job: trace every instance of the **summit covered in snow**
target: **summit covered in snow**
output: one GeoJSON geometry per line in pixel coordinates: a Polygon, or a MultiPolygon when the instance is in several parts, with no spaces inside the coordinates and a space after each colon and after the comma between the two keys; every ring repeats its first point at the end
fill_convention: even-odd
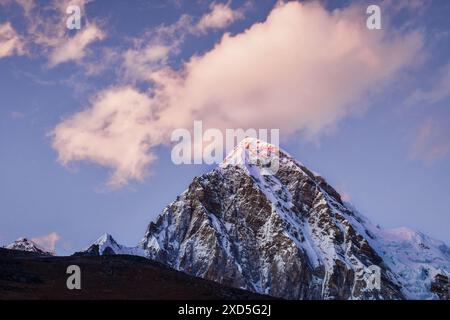
{"type": "Polygon", "coordinates": [[[145,252],[141,248],[135,247],[128,247],[118,244],[113,238],[110,234],[106,233],[101,236],[93,243],[89,247],[85,249],[81,252],[77,252],[76,255],[95,255],[93,256],[102,255],[114,255],[121,254],[130,255],[145,256],[145,252]]]}
{"type": "Polygon", "coordinates": [[[450,249],[443,243],[410,229],[384,230],[376,226],[349,204],[343,201],[340,195],[324,178],[308,169],[283,150],[257,139],[246,138],[233,150],[217,168],[193,180],[186,191],[179,195],[148,227],[144,237],[136,248],[127,248],[119,245],[109,236],[104,236],[95,242],[88,250],[100,254],[135,254],[142,255],[189,274],[232,286],[287,299],[432,299],[445,298],[443,284],[450,274],[450,249]],[[373,274],[374,267],[378,271],[379,283],[374,283],[368,275],[373,274]],[[260,161],[260,150],[271,152],[263,153],[266,161],[260,161]],[[272,161],[276,161],[275,171],[272,161]]]}
{"type": "Polygon", "coordinates": [[[40,246],[33,241],[27,238],[23,237],[21,237],[12,243],[8,245],[7,244],[4,248],[11,250],[16,250],[30,252],[36,253],[42,255],[49,256],[53,256],[54,252],[45,249],[40,246]]]}

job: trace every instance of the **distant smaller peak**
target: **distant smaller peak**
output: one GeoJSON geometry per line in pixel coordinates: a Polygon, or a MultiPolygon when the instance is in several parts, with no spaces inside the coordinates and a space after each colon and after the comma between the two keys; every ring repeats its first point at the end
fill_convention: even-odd
{"type": "Polygon", "coordinates": [[[46,255],[54,255],[54,252],[48,250],[42,247],[33,241],[26,237],[20,237],[12,243],[4,247],[7,249],[24,251],[40,253],[46,255]]]}
{"type": "Polygon", "coordinates": [[[97,239],[93,244],[101,245],[107,243],[111,243],[116,244],[116,242],[112,236],[112,235],[108,233],[105,233],[97,239]]]}

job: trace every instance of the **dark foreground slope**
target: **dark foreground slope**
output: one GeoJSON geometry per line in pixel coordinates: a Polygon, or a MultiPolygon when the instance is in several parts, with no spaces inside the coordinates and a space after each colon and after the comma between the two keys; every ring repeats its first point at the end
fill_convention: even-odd
{"type": "Polygon", "coordinates": [[[268,297],[242,290],[223,286],[210,281],[190,276],[171,269],[159,263],[141,257],[121,255],[111,256],[96,256],[44,257],[32,253],[0,249],[0,299],[237,299],[241,300],[252,299],[263,299],[268,297]],[[81,269],[81,290],[68,290],[66,286],[67,277],[66,270],[69,265],[78,265],[81,269]]]}

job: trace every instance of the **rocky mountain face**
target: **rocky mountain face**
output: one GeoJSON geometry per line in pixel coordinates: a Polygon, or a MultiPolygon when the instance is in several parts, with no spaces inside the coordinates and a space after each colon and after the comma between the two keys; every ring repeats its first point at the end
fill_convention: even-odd
{"type": "Polygon", "coordinates": [[[193,180],[186,191],[164,209],[155,221],[150,224],[143,239],[137,248],[124,248],[116,244],[110,245],[111,251],[100,250],[100,254],[110,252],[142,255],[189,274],[231,286],[287,299],[435,299],[444,297],[445,283],[450,270],[450,249],[443,243],[432,239],[418,232],[406,228],[383,230],[373,225],[348,203],[343,202],[338,192],[319,175],[312,172],[285,152],[269,144],[255,139],[247,138],[237,146],[218,168],[193,180]],[[279,169],[273,175],[267,174],[266,166],[255,163],[252,158],[258,150],[278,151],[279,169]]]}
{"type": "Polygon", "coordinates": [[[6,246],[5,245],[5,249],[32,252],[40,255],[47,256],[53,256],[54,254],[53,252],[46,250],[38,245],[36,243],[29,239],[23,237],[18,239],[12,243],[6,246]]]}

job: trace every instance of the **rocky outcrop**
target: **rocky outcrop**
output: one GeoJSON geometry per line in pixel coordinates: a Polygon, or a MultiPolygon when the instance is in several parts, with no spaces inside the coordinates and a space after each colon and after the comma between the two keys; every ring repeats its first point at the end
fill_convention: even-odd
{"type": "Polygon", "coordinates": [[[431,292],[432,292],[438,295],[441,300],[450,300],[450,282],[448,277],[444,275],[440,274],[439,274],[434,277],[434,280],[431,285],[431,292]]]}

